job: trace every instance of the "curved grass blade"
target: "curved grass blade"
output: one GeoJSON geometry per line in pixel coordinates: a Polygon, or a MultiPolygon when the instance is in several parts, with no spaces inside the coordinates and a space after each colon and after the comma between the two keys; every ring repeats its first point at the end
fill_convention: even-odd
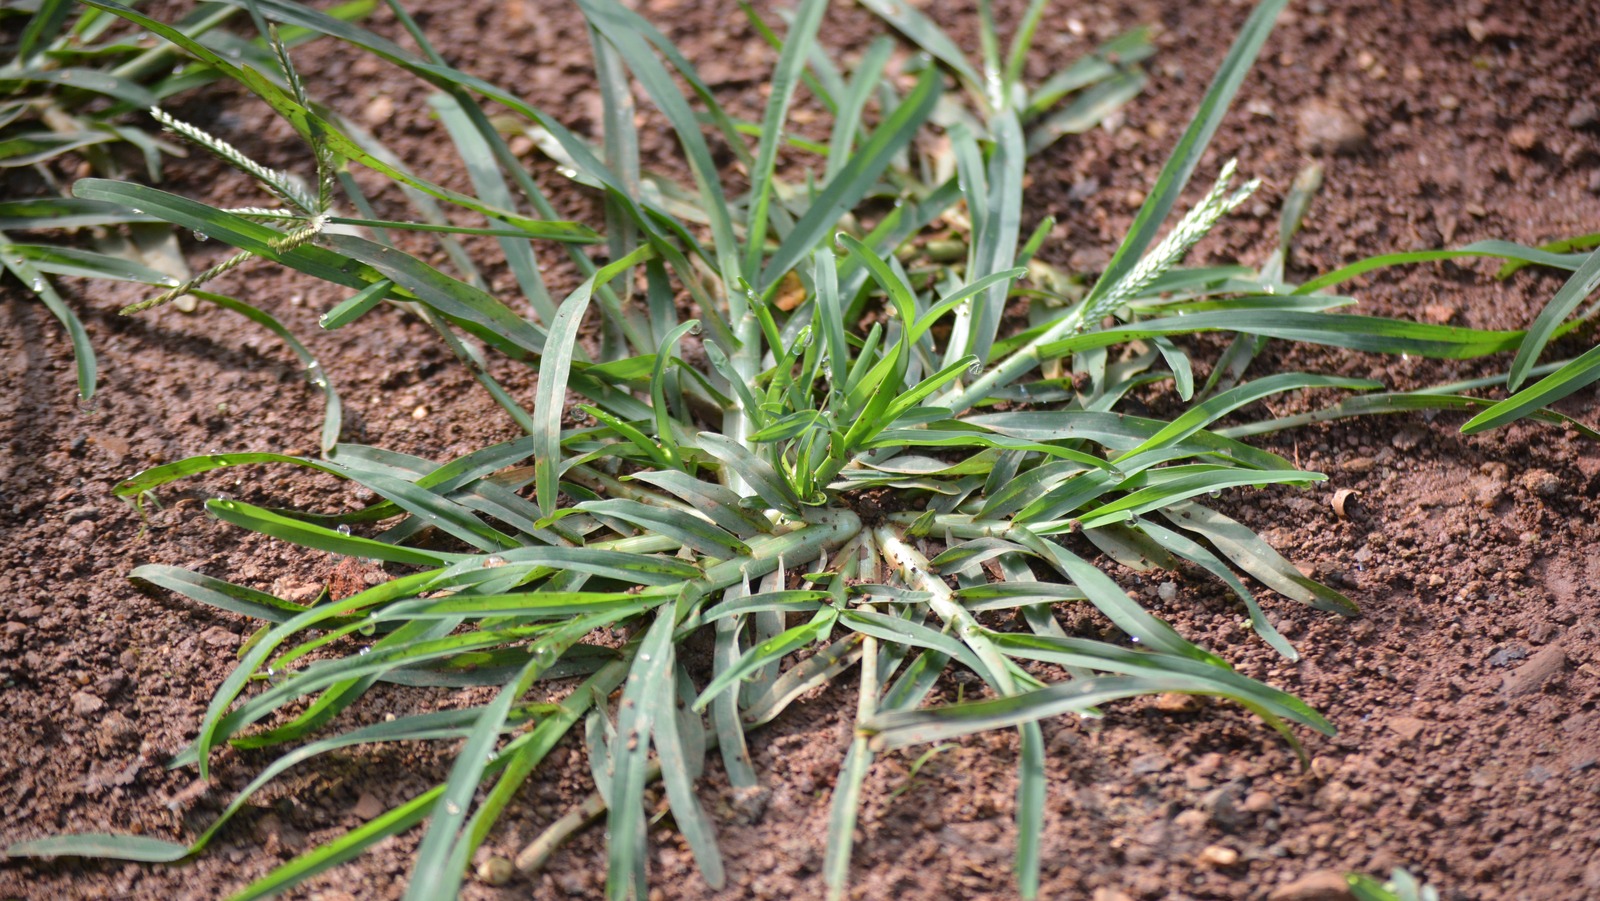
{"type": "Polygon", "coordinates": [[[565,394],[578,344],[581,323],[595,289],[653,255],[650,246],[644,246],[625,257],[604,267],[587,279],[562,302],[550,327],[549,349],[541,359],[535,404],[535,434],[536,502],[547,517],[556,510],[559,472],[561,462],[560,427],[565,405],[565,394]]]}
{"type": "Polygon", "coordinates": [[[745,229],[747,246],[743,272],[759,273],[762,252],[766,237],[776,161],[781,133],[795,89],[805,68],[805,61],[815,40],[828,0],[804,0],[794,12],[777,64],[768,83],[770,91],[763,119],[755,164],[751,172],[751,200],[745,229]]]}
{"type": "Polygon", "coordinates": [[[1202,567],[1227,585],[1244,602],[1253,629],[1270,646],[1290,661],[1298,660],[1300,655],[1269,621],[1250,591],[1221,560],[1200,544],[1150,521],[1142,521],[1139,527],[1140,531],[1171,552],[1202,567]]]}
{"type": "Polygon", "coordinates": [[[350,557],[365,557],[389,562],[436,566],[470,558],[463,554],[422,550],[391,545],[288,518],[245,502],[227,499],[213,499],[206,503],[206,510],[222,520],[247,529],[307,547],[350,557]]]}
{"type": "Polygon", "coordinates": [[[963,53],[934,21],[908,3],[891,0],[862,0],[862,4],[886,21],[924,51],[948,67],[979,97],[988,96],[983,89],[985,81],[967,60],[963,53]]]}
{"type": "Polygon", "coordinates": [[[1564,254],[1499,240],[1485,240],[1452,249],[1404,252],[1374,256],[1318,277],[1295,288],[1294,294],[1317,293],[1374,270],[1399,265],[1457,259],[1465,257],[1481,257],[1507,260],[1516,263],[1541,265],[1568,270],[1578,270],[1585,260],[1585,254],[1564,254]]]}
{"type": "Polygon", "coordinates": [[[1162,515],[1182,529],[1199,534],[1246,572],[1277,592],[1318,609],[1350,616],[1359,615],[1359,608],[1342,593],[1309,579],[1248,527],[1220,513],[1190,501],[1181,501],[1161,510],[1162,515]]]}
{"type": "Polygon", "coordinates": [[[1226,667],[1226,663],[1215,655],[1187,641],[1166,623],[1151,615],[1121,589],[1109,576],[1060,545],[1019,528],[1014,531],[1020,542],[1040,555],[1083,591],[1088,599],[1119,628],[1148,647],[1162,652],[1216,666],[1226,667]]]}
{"type": "Polygon", "coordinates": [[[702,449],[715,458],[752,488],[762,501],[773,508],[798,517],[801,503],[790,486],[769,463],[752,453],[742,445],[721,434],[701,431],[695,438],[702,449]]]}
{"type": "Polygon", "coordinates": [[[1297,470],[1252,470],[1220,469],[1197,472],[1134,491],[1121,498],[1088,511],[1079,517],[1079,525],[1086,530],[1121,522],[1133,523],[1137,516],[1166,508],[1172,504],[1203,494],[1213,494],[1232,487],[1274,484],[1295,484],[1326,481],[1324,474],[1297,470]]]}
{"type": "Polygon", "coordinates": [[[1148,678],[1183,677],[1210,684],[1209,693],[1225,696],[1267,709],[1277,715],[1327,734],[1334,734],[1332,725],[1311,707],[1292,695],[1240,674],[1223,664],[1209,663],[1175,655],[1126,648],[1095,640],[1017,633],[993,633],[992,638],[1008,655],[1120,675],[1148,678]]]}
{"type": "Polygon", "coordinates": [[[1250,15],[1216,73],[1194,116],[1153,185],[1121,244],[1082,304],[1083,308],[1090,309],[1129,274],[1148,248],[1187,184],[1239,87],[1288,0],[1262,0],[1250,15]]]}
{"type": "Polygon", "coordinates": [[[684,511],[657,507],[631,500],[618,498],[602,501],[595,501],[579,504],[578,509],[599,515],[616,517],[647,531],[667,536],[703,554],[724,559],[750,554],[750,547],[743,542],[714,524],[684,511]]]}
{"type": "Polygon", "coordinates": [[[255,307],[231,297],[203,291],[192,291],[192,296],[237,313],[266,328],[285,342],[305,366],[313,385],[323,392],[325,399],[325,412],[319,445],[325,455],[331,452],[337,444],[342,427],[342,405],[337,391],[316,358],[305,345],[271,315],[255,307]]]}
{"type": "MultiPolygon", "coordinates": [[[[1600,379],[1600,346],[1597,346],[1529,387],[1479,413],[1461,427],[1462,434],[1472,434],[1500,427],[1533,414],[1541,409],[1578,391],[1600,379]]],[[[1600,260],[1600,252],[1595,252],[1593,259],[1600,260]]]]}
{"type": "Polygon", "coordinates": [[[1038,352],[1042,359],[1055,359],[1085,350],[1161,336],[1218,331],[1248,334],[1384,354],[1408,354],[1433,358],[1466,359],[1484,356],[1517,346],[1525,333],[1513,331],[1493,331],[1419,323],[1369,316],[1279,310],[1275,311],[1220,311],[1141,321],[1137,324],[1088,333],[1041,345],[1038,352]]]}
{"type": "Polygon", "coordinates": [[[1507,387],[1514,392],[1519,388],[1547,344],[1570,313],[1600,286],[1600,250],[1589,254],[1584,262],[1540,312],[1529,328],[1509,371],[1507,387]]]}
{"type": "MultiPolygon", "coordinates": [[[[670,677],[657,680],[655,704],[658,710],[667,711],[655,719],[652,728],[653,742],[657,750],[662,780],[675,822],[692,852],[706,884],[715,891],[726,885],[726,876],[714,829],[695,795],[693,781],[703,764],[704,746],[698,746],[698,754],[682,733],[679,715],[673,713],[679,709],[679,681],[670,677]]],[[[699,716],[684,712],[684,719],[692,717],[696,728],[700,727],[699,716]]]]}
{"type": "Polygon", "coordinates": [[[0,265],[13,274],[37,296],[67,331],[73,350],[79,399],[86,402],[92,399],[96,389],[97,371],[96,357],[82,322],[59,295],[52,284],[31,264],[10,254],[0,256],[0,265]]]}
{"type": "Polygon", "coordinates": [[[1298,373],[1281,373],[1255,380],[1221,393],[1191,408],[1137,447],[1124,453],[1111,462],[1129,476],[1145,468],[1139,464],[1140,456],[1179,442],[1231,412],[1256,401],[1282,392],[1312,388],[1336,388],[1354,390],[1367,390],[1384,387],[1381,382],[1365,379],[1356,379],[1298,373]]]}
{"type": "Polygon", "coordinates": [[[932,113],[941,92],[939,73],[931,68],[924,72],[913,89],[855,153],[841,171],[824,186],[791,231],[782,241],[756,284],[758,290],[768,288],[815,250],[844,213],[855,207],[900,151],[909,143],[932,113]]]}
{"type": "Polygon", "coordinates": [[[870,748],[879,752],[952,739],[979,732],[1020,725],[1067,713],[1088,714],[1108,701],[1167,692],[1193,691],[1205,684],[1197,680],[1175,676],[1149,677],[1103,676],[1057,684],[993,699],[913,711],[884,711],[857,728],[870,735],[870,748]]]}
{"type": "Polygon", "coordinates": [[[141,581],[173,591],[208,605],[257,619],[280,623],[305,611],[305,607],[252,588],[227,582],[177,567],[157,564],[146,564],[131,571],[127,577],[133,581],[141,581]]]}

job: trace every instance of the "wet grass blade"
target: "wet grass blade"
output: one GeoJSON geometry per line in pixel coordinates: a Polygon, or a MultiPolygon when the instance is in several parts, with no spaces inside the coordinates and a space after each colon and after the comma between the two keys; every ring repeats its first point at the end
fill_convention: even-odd
{"type": "Polygon", "coordinates": [[[467,558],[461,554],[421,550],[395,546],[292,519],[241,501],[225,499],[207,501],[206,510],[223,521],[307,547],[331,552],[342,556],[370,558],[391,562],[424,565],[440,565],[467,558]]]}
{"type": "Polygon", "coordinates": [[[326,455],[337,446],[342,427],[342,406],[338,393],[320,363],[305,345],[271,315],[255,307],[233,298],[204,291],[191,292],[195,297],[236,313],[264,327],[283,340],[300,360],[309,376],[312,385],[322,392],[325,398],[325,411],[320,441],[321,450],[326,455]]]}
{"type": "Polygon", "coordinates": [[[73,350],[79,399],[86,402],[92,399],[96,390],[97,370],[97,359],[87,333],[81,321],[60,296],[53,285],[31,264],[11,254],[0,255],[0,265],[13,274],[36,295],[67,331],[73,350]]]}

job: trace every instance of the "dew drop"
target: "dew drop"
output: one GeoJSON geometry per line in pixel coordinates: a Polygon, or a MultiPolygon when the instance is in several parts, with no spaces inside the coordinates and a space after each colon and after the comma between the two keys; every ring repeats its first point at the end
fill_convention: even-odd
{"type": "Polygon", "coordinates": [[[497,555],[490,555],[483,560],[481,564],[482,568],[495,568],[505,566],[507,562],[503,556],[497,555]]]}
{"type": "Polygon", "coordinates": [[[192,231],[192,238],[198,242],[207,242],[211,237],[206,233],[198,229],[192,231]]]}
{"type": "Polygon", "coordinates": [[[369,620],[360,625],[357,631],[364,636],[370,636],[376,633],[376,623],[369,620]]]}
{"type": "Polygon", "coordinates": [[[647,653],[642,653],[638,655],[641,662],[649,662],[651,659],[651,655],[647,653]]]}
{"type": "Polygon", "coordinates": [[[461,814],[461,807],[453,801],[447,801],[445,806],[447,813],[453,816],[461,814]]]}
{"type": "Polygon", "coordinates": [[[491,764],[497,760],[498,756],[498,751],[491,750],[485,753],[485,762],[491,764]]]}
{"type": "Polygon", "coordinates": [[[1212,498],[1217,498],[1221,497],[1222,493],[1221,489],[1213,489],[1208,492],[1208,496],[1212,498]]]}
{"type": "Polygon", "coordinates": [[[43,277],[35,275],[30,282],[30,288],[35,292],[43,291],[46,286],[46,283],[43,277]]]}
{"type": "Polygon", "coordinates": [[[557,167],[557,172],[561,175],[568,178],[576,178],[578,174],[577,170],[571,167],[564,167],[557,167]]]}
{"type": "Polygon", "coordinates": [[[335,530],[341,535],[348,536],[352,534],[352,530],[349,524],[339,524],[335,530]]]}
{"type": "Polygon", "coordinates": [[[319,326],[325,329],[329,328],[330,315],[324,313],[319,316],[319,326]]]}
{"type": "Polygon", "coordinates": [[[1130,642],[1134,644],[1138,644],[1142,642],[1138,636],[1130,636],[1130,642]]]}
{"type": "Polygon", "coordinates": [[[306,378],[313,385],[320,388],[326,387],[327,381],[320,363],[316,361],[312,361],[306,368],[306,378]]]}
{"type": "Polygon", "coordinates": [[[134,215],[144,215],[144,210],[137,208],[130,208],[130,212],[134,215]]]}
{"type": "Polygon", "coordinates": [[[556,662],[557,654],[553,648],[544,644],[536,644],[529,647],[535,663],[542,668],[551,666],[556,662]]]}
{"type": "Polygon", "coordinates": [[[370,646],[364,646],[359,649],[358,654],[360,656],[365,656],[370,654],[371,650],[370,646]]]}
{"type": "Polygon", "coordinates": [[[1123,481],[1127,478],[1126,472],[1114,466],[1107,468],[1106,473],[1114,483],[1119,483],[1123,481]]]}
{"type": "Polygon", "coordinates": [[[1124,519],[1127,524],[1134,524],[1137,520],[1137,516],[1134,511],[1130,510],[1126,512],[1124,519]]]}

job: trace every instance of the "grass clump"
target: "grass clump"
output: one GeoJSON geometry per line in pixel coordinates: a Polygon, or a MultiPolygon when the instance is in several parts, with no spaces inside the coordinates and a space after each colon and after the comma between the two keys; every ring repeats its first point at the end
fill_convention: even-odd
{"type": "MultiPolygon", "coordinates": [[[[1148,42],[1138,32],[1030,90],[1018,77],[1044,5],[1033,2],[1004,54],[984,2],[982,61],[975,66],[929,21],[899,3],[865,3],[926,53],[890,74],[888,41],[876,42],[848,74],[817,49],[825,0],[799,2],[783,35],[756,19],[779,53],[761,123],[737,122],[657,29],[615,0],[576,0],[590,26],[606,126],[598,147],[511,93],[448,66],[397,2],[390,6],[421,47],[420,56],[357,26],[283,0],[250,3],[262,19],[344,40],[432,84],[439,118],[467,161],[474,195],[435,186],[307,96],[280,41],[272,68],[236,64],[173,28],[125,7],[93,0],[255,92],[300,132],[318,171],[316,194],[238,158],[284,207],[221,210],[149,187],[90,178],[75,185],[77,197],[131,208],[349,289],[322,324],[334,329],[387,302],[425,318],[527,435],[444,463],[326,439],[323,460],[262,453],[212,454],[146,470],[117,487],[129,499],[205,470],[249,464],[297,465],[354,480],[383,498],[366,509],[319,517],[218,498],[205,505],[220,520],[317,550],[392,563],[394,577],[341,602],[306,606],[173,566],[140,566],[133,577],[266,622],[210,705],[194,745],[173,761],[206,773],[215,748],[292,745],[192,844],[119,836],[64,836],[13,846],[11,854],[88,854],[168,862],[198,853],[250,794],[296,762],[349,745],[385,741],[459,741],[447,781],[246,886],[239,899],[273,894],[426,821],[407,897],[450,898],[499,817],[557,741],[582,733],[598,792],[514,861],[531,871],[587,816],[607,818],[610,898],[646,894],[647,784],[657,779],[709,886],[726,881],[714,827],[693,790],[708,755],[716,752],[736,793],[760,792],[746,737],[810,689],[850,674],[860,685],[856,728],[833,794],[825,877],[831,894],[843,894],[863,780],[877,754],[1004,727],[1020,733],[1015,874],[1023,896],[1038,894],[1045,791],[1043,719],[1170,691],[1239,702],[1297,746],[1294,727],[1332,733],[1332,724],[1295,697],[1245,676],[1144,609],[1092,560],[1095,554],[1135,570],[1196,566],[1230,587],[1260,638],[1291,660],[1298,654],[1266,618],[1246,580],[1336,614],[1357,612],[1349,598],[1306,577],[1251,530],[1206,504],[1232,488],[1323,480],[1237,438],[1320,418],[1408,409],[1468,409],[1486,426],[1524,414],[1569,423],[1544,407],[1552,380],[1589,378],[1588,362],[1532,366],[1550,337],[1576,325],[1600,258],[1488,242],[1454,251],[1564,267],[1576,273],[1528,334],[1438,327],[1336,312],[1352,300],[1327,291],[1364,270],[1436,256],[1379,257],[1299,285],[1285,281],[1282,263],[1305,197],[1297,194],[1267,267],[1184,268],[1186,251],[1252,191],[1225,166],[1211,191],[1156,241],[1284,2],[1267,0],[1253,12],[1107,268],[1085,291],[1044,279],[1021,286],[1050,223],[1023,236],[1023,177],[1028,154],[1131,98],[1148,42]],[[1511,380],[1552,373],[1527,392],[1495,406],[1454,386],[1413,393],[1380,392],[1381,383],[1308,373],[1244,377],[1267,339],[1307,341],[1371,352],[1468,358],[1522,347],[1511,380]],[[499,104],[576,180],[605,198],[604,230],[560,221],[481,101],[499,104]],[[489,703],[337,732],[337,714],[380,683],[497,687],[489,703]],[[633,113],[636,87],[673,128],[695,184],[686,188],[641,169],[633,113]],[[1317,414],[1222,429],[1217,420],[1273,394],[1314,388],[1365,392],[1317,414]],[[531,312],[524,317],[487,291],[455,233],[495,237],[531,312]],[[406,188],[418,221],[377,221],[348,167],[364,165],[406,188]],[[525,409],[478,360],[478,343],[538,369],[536,402],[525,409]],[[549,291],[530,241],[562,242],[581,272],[581,284],[558,301],[549,291]],[[784,132],[800,84],[835,116],[826,146],[784,132]],[[1054,618],[1056,604],[1091,604],[1126,640],[1074,638],[1054,618]],[[988,687],[981,697],[931,709],[922,702],[950,667],[971,671],[988,687]],[[1169,422],[1119,412],[1130,392],[1170,385],[1185,411],[1169,422]],[[432,231],[455,272],[430,266],[389,240],[400,228],[432,231]],[[1200,384],[1183,337],[1207,331],[1235,337],[1200,384]],[[714,162],[708,131],[741,160],[749,188],[731,194],[714,162]],[[787,144],[813,155],[803,182],[779,176],[776,155],[787,144]],[[680,649],[698,632],[714,647],[708,676],[698,678],[680,649]],[[528,701],[534,682],[581,679],[558,704],[528,701]],[[440,203],[481,215],[483,226],[446,226],[440,203]],[[1027,301],[1029,327],[1003,328],[1011,300],[1027,301]],[[338,216],[335,183],[360,217],[338,216]]],[[[162,114],[176,132],[229,160],[237,151],[162,114]]]]}

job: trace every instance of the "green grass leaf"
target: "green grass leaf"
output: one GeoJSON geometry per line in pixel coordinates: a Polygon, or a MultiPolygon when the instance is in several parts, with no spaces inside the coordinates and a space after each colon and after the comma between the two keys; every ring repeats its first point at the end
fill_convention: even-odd
{"type": "Polygon", "coordinates": [[[941,92],[938,72],[930,69],[923,72],[916,85],[901,104],[880,124],[837,174],[826,183],[790,232],[780,243],[756,284],[761,289],[771,286],[813,252],[836,226],[841,216],[856,206],[900,151],[904,149],[932,113],[941,92]]]}
{"type": "MultiPolygon", "coordinates": [[[[1500,427],[1533,414],[1544,407],[1576,392],[1600,379],[1600,346],[1597,346],[1529,387],[1479,413],[1461,427],[1462,434],[1473,434],[1500,427]]],[[[1592,256],[1600,261],[1600,251],[1592,256]]]]}
{"type": "Polygon", "coordinates": [[[1508,388],[1514,391],[1519,388],[1549,341],[1570,313],[1600,286],[1600,251],[1588,253],[1587,258],[1543,309],[1530,326],[1509,371],[1508,388]]]}
{"type": "Polygon", "coordinates": [[[560,444],[561,421],[565,405],[564,397],[578,343],[580,328],[591,298],[597,287],[652,256],[653,252],[648,246],[606,266],[587,279],[562,302],[550,327],[550,349],[541,359],[535,405],[535,433],[536,501],[546,517],[556,510],[561,453],[560,444]]]}
{"type": "Polygon", "coordinates": [[[1224,116],[1233,98],[1288,0],[1263,0],[1252,12],[1220,66],[1190,123],[1149,191],[1127,234],[1082,304],[1089,309],[1128,275],[1154,240],[1159,228],[1176,203],[1224,116]]]}

